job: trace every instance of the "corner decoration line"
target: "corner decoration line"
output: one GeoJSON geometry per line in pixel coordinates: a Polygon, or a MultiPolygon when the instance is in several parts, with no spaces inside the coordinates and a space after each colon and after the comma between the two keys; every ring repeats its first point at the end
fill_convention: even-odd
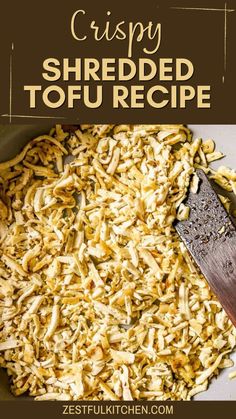
{"type": "MultiPolygon", "coordinates": [[[[170,9],[183,10],[189,10],[206,11],[214,11],[223,12],[225,11],[225,7],[224,9],[220,8],[208,8],[192,7],[185,7],[171,6],[170,9]]],[[[226,12],[235,12],[235,9],[226,9],[226,12]]]]}
{"type": "Polygon", "coordinates": [[[5,117],[10,118],[14,117],[15,118],[27,118],[44,119],[67,119],[66,117],[60,116],[49,116],[29,115],[13,114],[2,114],[1,117],[5,117]]]}
{"type": "Polygon", "coordinates": [[[225,2],[224,8],[216,8],[196,7],[188,7],[174,6],[170,6],[170,9],[178,10],[197,11],[204,11],[223,12],[224,14],[224,72],[222,77],[222,81],[224,84],[227,68],[227,14],[230,13],[235,12],[235,9],[228,9],[227,6],[227,2],[225,2]]]}
{"type": "Polygon", "coordinates": [[[13,58],[14,44],[12,41],[11,48],[10,58],[9,67],[9,86],[10,84],[9,93],[9,121],[11,124],[12,118],[12,86],[13,74],[13,70],[12,66],[13,58]]]}

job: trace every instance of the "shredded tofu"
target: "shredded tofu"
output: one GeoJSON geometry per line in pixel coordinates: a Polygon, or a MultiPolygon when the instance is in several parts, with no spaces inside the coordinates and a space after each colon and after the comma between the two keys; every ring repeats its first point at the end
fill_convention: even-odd
{"type": "MultiPolygon", "coordinates": [[[[189,400],[198,393],[206,390],[211,379],[222,369],[233,365],[229,357],[236,344],[236,331],[173,228],[174,219],[185,220],[189,215],[189,209],[184,203],[188,189],[197,194],[199,182],[195,169],[202,168],[217,183],[229,191],[236,192],[236,173],[222,166],[215,172],[207,163],[222,157],[212,140],[193,140],[190,131],[183,125],[82,125],[68,133],[59,124],[47,134],[30,141],[18,156],[0,165],[0,366],[6,369],[10,377],[12,391],[16,396],[26,393],[38,400],[189,400]]],[[[228,210],[231,204],[222,196],[222,201],[228,210]]]]}

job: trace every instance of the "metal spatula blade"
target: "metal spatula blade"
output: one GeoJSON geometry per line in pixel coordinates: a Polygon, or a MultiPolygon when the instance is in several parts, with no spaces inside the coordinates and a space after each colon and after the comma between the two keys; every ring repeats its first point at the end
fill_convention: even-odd
{"type": "Polygon", "coordinates": [[[221,303],[232,322],[236,327],[236,228],[231,218],[225,210],[206,175],[202,170],[198,170],[197,174],[200,179],[199,191],[195,194],[190,192],[185,202],[190,208],[190,215],[188,220],[184,221],[178,221],[175,226],[177,231],[196,263],[208,282],[211,288],[221,303]]]}

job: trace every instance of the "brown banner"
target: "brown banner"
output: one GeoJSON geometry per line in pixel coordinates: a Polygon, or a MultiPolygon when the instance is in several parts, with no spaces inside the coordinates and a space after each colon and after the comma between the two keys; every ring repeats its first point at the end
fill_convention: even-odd
{"type": "Polygon", "coordinates": [[[120,418],[129,416],[129,419],[139,418],[155,417],[182,419],[192,419],[207,418],[222,419],[223,416],[229,419],[235,417],[235,412],[236,402],[222,402],[218,401],[194,402],[126,402],[119,403],[113,402],[46,402],[15,401],[11,402],[1,402],[1,417],[11,419],[19,418],[30,419],[41,419],[44,417],[50,417],[50,419],[54,419],[66,417],[99,418],[105,418],[109,417],[120,418]]]}
{"type": "MultiPolygon", "coordinates": [[[[235,123],[235,80],[236,60],[235,56],[236,22],[235,0],[214,0],[148,0],[144,2],[121,0],[114,2],[104,0],[97,2],[93,0],[72,0],[65,2],[55,0],[35,2],[23,0],[19,2],[6,2],[1,4],[1,34],[0,113],[1,123],[42,123],[51,118],[54,122],[71,123],[82,122],[105,123],[109,122],[124,123],[182,122],[189,123],[235,123]],[[142,60],[152,60],[155,74],[151,80],[142,76],[142,60]],[[133,77],[125,81],[120,66],[124,65],[126,74],[133,71],[129,64],[121,64],[122,59],[130,59],[135,67],[133,77]],[[95,75],[85,81],[89,66],[95,69],[95,75]],[[70,67],[76,66],[76,71],[71,71],[70,67]],[[189,69],[189,77],[184,78],[189,69]],[[192,72],[189,63],[193,66],[192,72]]],[[[144,72],[151,74],[150,62],[144,65],[144,72]]]]}

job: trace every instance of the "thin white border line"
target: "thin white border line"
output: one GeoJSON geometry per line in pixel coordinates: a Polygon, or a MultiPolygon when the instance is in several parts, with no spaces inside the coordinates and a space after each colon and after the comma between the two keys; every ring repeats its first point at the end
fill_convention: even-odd
{"type": "Polygon", "coordinates": [[[9,64],[9,113],[7,114],[2,114],[1,117],[5,117],[9,118],[9,122],[11,123],[12,121],[12,117],[17,118],[27,118],[46,119],[67,119],[66,117],[50,116],[29,115],[26,115],[12,114],[12,96],[13,90],[12,92],[13,80],[13,59],[14,43],[12,42],[11,46],[11,50],[9,64]]]}
{"type": "Polygon", "coordinates": [[[170,9],[183,10],[189,10],[206,11],[214,11],[232,13],[230,12],[235,12],[235,9],[231,9],[223,8],[224,9],[216,8],[203,8],[185,7],[171,6],[170,9]]]}
{"type": "Polygon", "coordinates": [[[2,114],[1,117],[8,117],[13,118],[11,117],[18,118],[32,118],[47,119],[45,118],[50,119],[67,119],[66,117],[52,116],[47,116],[31,115],[26,115],[10,114],[2,114]]]}
{"type": "Polygon", "coordinates": [[[12,86],[12,80],[13,76],[12,65],[13,57],[14,43],[12,43],[11,47],[9,71],[9,121],[11,124],[12,120],[12,86]]]}
{"type": "Polygon", "coordinates": [[[227,65],[227,2],[225,2],[225,6],[224,21],[224,70],[226,73],[227,65]]]}
{"type": "Polygon", "coordinates": [[[225,77],[227,69],[227,13],[231,12],[235,12],[235,9],[227,9],[227,2],[225,2],[225,4],[224,9],[218,8],[204,8],[198,7],[200,8],[194,7],[185,7],[175,6],[171,6],[170,9],[181,10],[187,10],[192,11],[190,10],[197,11],[215,11],[224,12],[224,73],[222,77],[222,81],[224,84],[225,80],[225,77]]]}

